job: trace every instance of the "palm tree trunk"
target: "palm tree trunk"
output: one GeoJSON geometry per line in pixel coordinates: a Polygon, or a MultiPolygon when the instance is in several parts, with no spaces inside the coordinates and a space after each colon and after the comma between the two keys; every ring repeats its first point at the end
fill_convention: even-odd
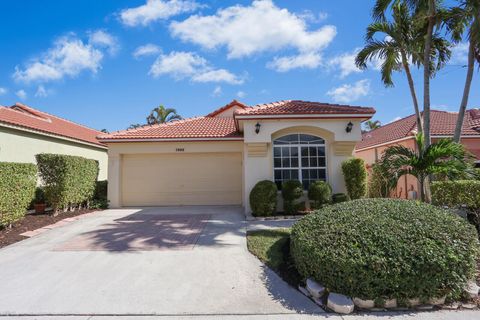
{"type": "Polygon", "coordinates": [[[472,41],[470,41],[468,55],[468,59],[467,72],[464,90],[463,95],[458,114],[456,126],[454,136],[454,141],[459,143],[461,138],[461,132],[463,124],[465,112],[467,107],[470,90],[473,77],[474,67],[474,45],[472,41]]]}
{"type": "Polygon", "coordinates": [[[402,63],[407,76],[410,91],[412,98],[416,116],[416,120],[418,133],[423,133],[423,125],[419,108],[418,101],[415,88],[414,83],[409,66],[409,64],[405,53],[402,49],[401,56],[402,54],[402,63]]]}
{"type": "Polygon", "coordinates": [[[421,176],[420,175],[417,179],[419,180],[420,188],[420,200],[423,202],[425,202],[425,177],[421,176]]]}
{"type": "Polygon", "coordinates": [[[425,144],[425,149],[429,146],[431,142],[430,129],[430,78],[431,74],[430,65],[430,58],[431,46],[433,31],[435,23],[436,5],[436,0],[429,0],[428,7],[428,24],[427,33],[425,37],[424,60],[423,62],[424,66],[424,99],[423,116],[425,144]]]}

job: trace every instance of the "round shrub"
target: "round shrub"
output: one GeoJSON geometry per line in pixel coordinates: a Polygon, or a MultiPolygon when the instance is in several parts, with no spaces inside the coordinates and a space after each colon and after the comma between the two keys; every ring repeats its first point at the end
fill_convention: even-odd
{"type": "Polygon", "coordinates": [[[259,182],[255,185],[251,191],[249,196],[250,206],[252,210],[252,214],[255,216],[269,216],[274,214],[276,210],[277,188],[276,184],[273,182],[268,180],[264,180],[259,182]]]}
{"type": "Polygon", "coordinates": [[[287,180],[282,183],[282,196],[284,200],[284,210],[286,214],[296,214],[300,208],[302,204],[297,204],[295,201],[300,198],[303,194],[303,187],[301,182],[297,180],[287,180]]]}
{"type": "Polygon", "coordinates": [[[345,202],[348,201],[348,196],[346,194],[342,193],[336,193],[332,195],[332,202],[336,204],[337,203],[345,202]]]}
{"type": "Polygon", "coordinates": [[[291,236],[291,252],[298,270],[303,277],[311,277],[332,291],[363,299],[392,298],[402,299],[439,297],[448,294],[454,298],[458,298],[467,281],[473,277],[475,272],[475,263],[479,245],[474,228],[461,218],[445,210],[428,204],[396,199],[360,199],[326,207],[303,218],[293,226],[291,236]]]}
{"type": "Polygon", "coordinates": [[[331,202],[332,198],[332,189],[330,185],[326,182],[322,181],[315,181],[309,185],[308,198],[313,201],[313,205],[315,209],[321,208],[322,206],[331,202]]]}

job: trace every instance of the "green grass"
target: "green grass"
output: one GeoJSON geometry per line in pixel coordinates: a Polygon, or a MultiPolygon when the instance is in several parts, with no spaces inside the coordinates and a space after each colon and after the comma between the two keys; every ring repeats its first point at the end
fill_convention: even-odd
{"type": "Polygon", "coordinates": [[[249,251],[284,279],[288,283],[296,287],[301,282],[301,278],[294,266],[293,262],[290,255],[290,229],[273,229],[271,230],[259,230],[249,231],[247,234],[247,244],[249,251]]]}

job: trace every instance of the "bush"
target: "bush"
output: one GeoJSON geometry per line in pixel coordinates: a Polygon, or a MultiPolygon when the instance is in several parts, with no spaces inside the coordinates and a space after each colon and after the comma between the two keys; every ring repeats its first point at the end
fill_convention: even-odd
{"type": "Polygon", "coordinates": [[[342,170],[346,186],[347,192],[351,200],[363,198],[367,195],[367,173],[364,160],[359,158],[352,158],[347,160],[342,163],[342,170]]]}
{"type": "Polygon", "coordinates": [[[396,298],[400,299],[417,298],[426,299],[447,294],[454,299],[460,296],[467,281],[474,276],[479,243],[474,228],[464,220],[446,210],[427,204],[408,200],[392,199],[360,199],[326,207],[303,218],[293,226],[291,236],[291,250],[297,269],[304,278],[311,277],[331,290],[353,297],[366,299],[387,298],[396,298]]]}
{"type": "Polygon", "coordinates": [[[52,154],[38,154],[36,157],[39,173],[44,185],[47,202],[52,206],[55,212],[59,210],[78,206],[87,205],[94,196],[99,167],[98,161],[75,156],[52,154]]]}
{"type": "Polygon", "coordinates": [[[369,174],[368,187],[368,196],[371,198],[388,198],[391,192],[395,187],[398,179],[392,179],[392,178],[384,166],[383,167],[381,163],[377,163],[373,165],[369,174]]]}
{"type": "Polygon", "coordinates": [[[268,180],[264,180],[257,183],[251,191],[249,196],[250,204],[253,216],[270,216],[274,214],[276,210],[277,192],[277,187],[275,183],[268,180]]]}
{"type": "Polygon", "coordinates": [[[456,181],[439,181],[433,182],[431,186],[432,200],[432,204],[440,206],[447,206],[451,208],[457,208],[455,207],[465,206],[470,209],[480,209],[480,181],[470,180],[460,180],[456,181]]]}
{"type": "Polygon", "coordinates": [[[282,183],[282,195],[284,202],[283,204],[284,208],[284,212],[287,214],[297,214],[300,209],[302,209],[303,204],[295,202],[303,195],[303,186],[301,182],[297,180],[287,180],[282,183]]]}
{"type": "Polygon", "coordinates": [[[313,201],[313,208],[316,209],[321,208],[323,205],[328,204],[332,201],[332,189],[330,185],[326,182],[322,181],[316,181],[311,183],[309,187],[308,194],[308,198],[313,201]]]}
{"type": "Polygon", "coordinates": [[[9,226],[13,223],[21,219],[25,214],[34,196],[36,183],[36,167],[34,164],[24,163],[20,163],[0,162],[0,227],[9,226]]]}
{"type": "Polygon", "coordinates": [[[348,201],[349,200],[347,195],[343,193],[334,193],[332,197],[332,201],[334,204],[348,201]]]}
{"type": "Polygon", "coordinates": [[[45,202],[45,193],[43,187],[37,187],[35,191],[35,196],[33,202],[35,204],[44,204],[45,202]]]}
{"type": "Polygon", "coordinates": [[[108,197],[107,193],[108,189],[108,182],[107,180],[103,180],[101,181],[97,181],[96,184],[95,191],[93,199],[90,204],[90,208],[95,209],[107,209],[108,207],[108,197]]]}

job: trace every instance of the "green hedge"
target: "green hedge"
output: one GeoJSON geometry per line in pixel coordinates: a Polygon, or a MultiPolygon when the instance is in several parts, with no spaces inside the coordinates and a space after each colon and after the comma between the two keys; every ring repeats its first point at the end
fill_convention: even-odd
{"type": "Polygon", "coordinates": [[[300,209],[305,205],[301,203],[295,203],[303,194],[303,187],[302,183],[298,180],[287,180],[282,183],[282,195],[284,202],[283,201],[284,212],[287,214],[297,214],[300,209]]]}
{"type": "Polygon", "coordinates": [[[24,163],[18,163],[0,162],[0,227],[10,225],[24,216],[35,194],[36,178],[36,167],[34,164],[24,163]]]}
{"type": "Polygon", "coordinates": [[[47,201],[53,208],[56,212],[60,209],[64,209],[88,204],[88,203],[94,196],[99,168],[98,161],[75,156],[52,154],[38,154],[36,157],[39,173],[45,187],[45,193],[47,201]]]}
{"type": "Polygon", "coordinates": [[[252,211],[253,216],[269,216],[274,215],[276,211],[277,191],[277,187],[275,183],[268,180],[264,180],[257,183],[251,191],[249,197],[250,204],[252,211]]]}
{"type": "Polygon", "coordinates": [[[456,181],[441,181],[433,182],[431,186],[432,198],[432,204],[442,206],[447,206],[451,208],[459,207],[463,205],[470,209],[476,210],[480,208],[480,181],[472,180],[460,180],[456,181]]]}
{"type": "Polygon", "coordinates": [[[366,197],[367,193],[367,171],[365,167],[365,163],[363,159],[357,158],[350,158],[352,159],[345,160],[342,164],[342,170],[346,186],[347,192],[349,196],[352,200],[366,197]]]}
{"type": "Polygon", "coordinates": [[[313,201],[313,209],[317,209],[322,207],[323,205],[331,203],[332,199],[332,188],[327,182],[323,181],[316,181],[309,184],[308,196],[309,200],[313,201]]]}
{"type": "Polygon", "coordinates": [[[476,262],[479,244],[475,229],[468,222],[446,210],[427,204],[408,200],[380,199],[360,199],[325,207],[315,213],[303,218],[293,226],[291,236],[291,252],[298,270],[304,278],[312,277],[332,291],[363,299],[390,298],[406,299],[411,298],[427,299],[448,294],[454,299],[460,296],[467,281],[475,275],[476,262]]]}

